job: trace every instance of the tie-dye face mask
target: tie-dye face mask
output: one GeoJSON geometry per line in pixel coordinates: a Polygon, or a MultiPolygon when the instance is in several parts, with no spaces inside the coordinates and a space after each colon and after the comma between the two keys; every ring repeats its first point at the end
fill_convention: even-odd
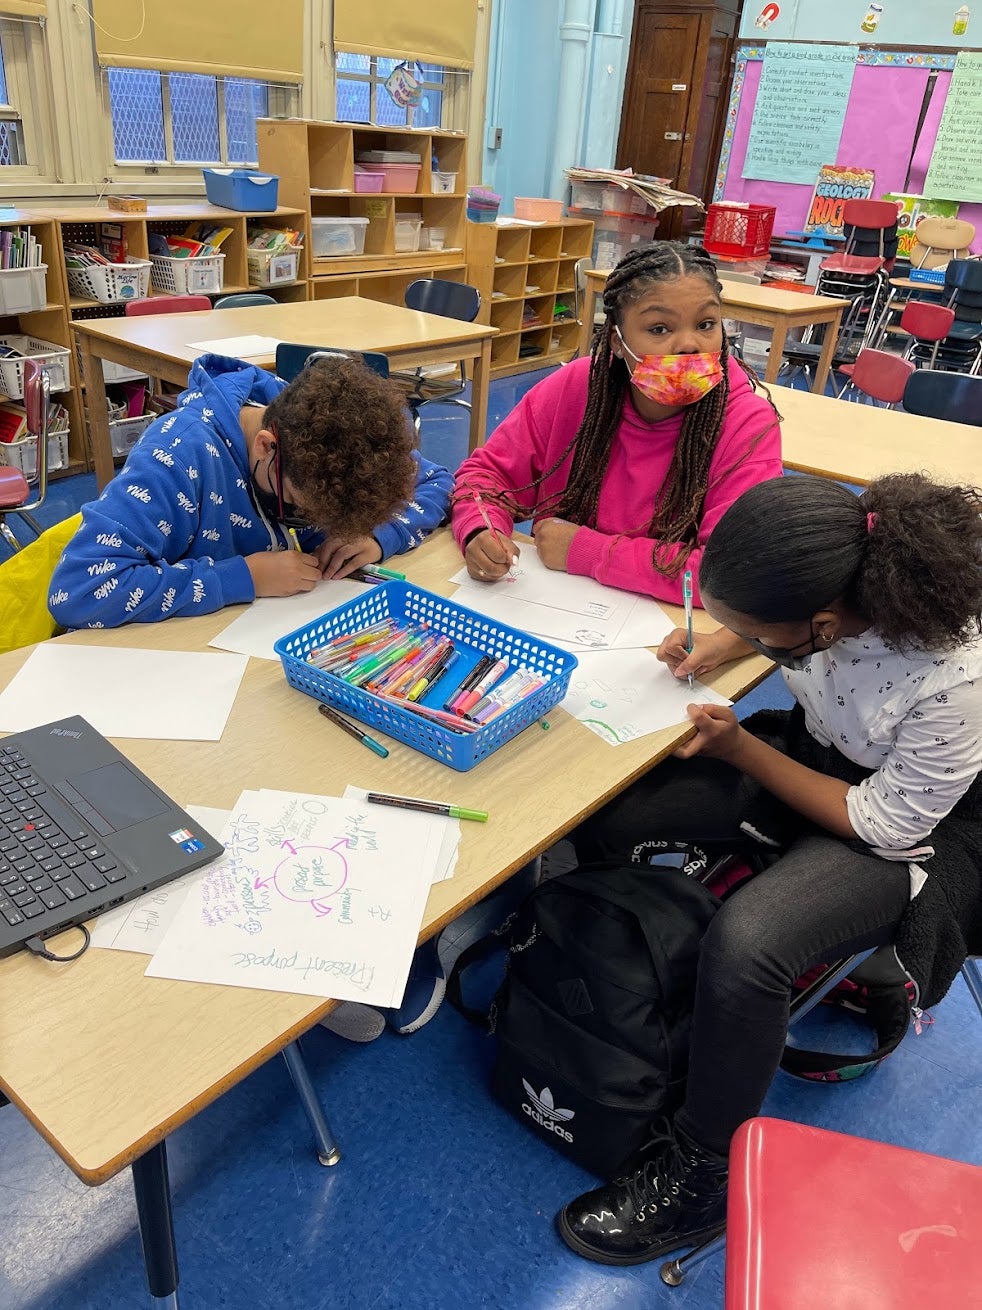
{"type": "Polygon", "coordinates": [[[624,350],[635,362],[631,374],[632,384],[644,395],[655,403],[671,407],[686,406],[698,401],[722,381],[721,351],[690,354],[674,354],[637,356],[627,346],[620,329],[616,328],[624,350]]]}

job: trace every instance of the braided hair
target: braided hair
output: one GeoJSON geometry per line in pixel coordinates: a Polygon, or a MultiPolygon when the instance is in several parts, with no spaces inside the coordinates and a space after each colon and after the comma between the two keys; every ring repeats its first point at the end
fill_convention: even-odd
{"type": "MultiPolygon", "coordinates": [[[[714,262],[704,248],[673,241],[659,241],[632,249],[607,277],[603,293],[604,322],[592,344],[585,411],[577,432],[550,468],[514,493],[483,491],[484,499],[494,501],[517,519],[529,512],[514,496],[533,489],[553,475],[573,450],[571,471],[564,490],[542,500],[535,509],[536,517],[555,515],[581,525],[594,526],[601,488],[630,384],[631,370],[625,361],[613,353],[614,336],[625,306],[639,299],[651,285],[692,275],[702,278],[718,298],[722,291],[714,262]]],[[[709,471],[729,397],[728,344],[723,330],[720,360],[723,380],[697,402],[686,407],[668,474],[656,494],[646,535],[654,539],[653,567],[666,576],[677,576],[696,543],[703,506],[708,489],[709,471]],[[681,546],[674,559],[660,555],[664,547],[681,546]]],[[[454,499],[473,494],[461,487],[454,499]]],[[[742,365],[756,388],[756,376],[742,365]]]]}

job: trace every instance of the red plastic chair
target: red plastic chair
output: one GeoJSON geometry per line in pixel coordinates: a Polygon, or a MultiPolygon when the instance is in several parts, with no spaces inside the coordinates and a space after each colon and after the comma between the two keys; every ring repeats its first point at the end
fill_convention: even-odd
{"type": "Polygon", "coordinates": [[[209,298],[203,295],[165,295],[130,301],[126,302],[125,311],[126,316],[138,316],[206,310],[211,310],[213,306],[209,298]]]}
{"type": "Polygon", "coordinates": [[[982,1291],[982,1168],[907,1149],[770,1118],[756,1118],[743,1124],[733,1139],[730,1153],[724,1310],[852,1310],[922,1310],[926,1307],[967,1307],[979,1304],[982,1291]]]}
{"type": "Polygon", "coordinates": [[[22,547],[5,519],[7,514],[16,513],[25,519],[38,536],[43,529],[29,512],[42,504],[47,488],[49,379],[47,371],[34,359],[26,359],[24,367],[23,401],[27,416],[28,432],[37,440],[35,471],[30,479],[18,468],[0,464],[0,535],[16,553],[22,547]]]}
{"type": "Polygon", "coordinates": [[[843,364],[838,371],[848,379],[838,395],[840,399],[848,389],[854,388],[891,409],[902,400],[906,383],[915,366],[907,360],[886,352],[867,348],[861,350],[854,364],[843,364]]]}
{"type": "Polygon", "coordinates": [[[933,368],[940,344],[950,332],[955,318],[955,311],[950,307],[923,301],[909,300],[905,306],[898,326],[912,337],[904,353],[904,358],[909,359],[916,347],[922,344],[934,344],[928,368],[933,368]]]}

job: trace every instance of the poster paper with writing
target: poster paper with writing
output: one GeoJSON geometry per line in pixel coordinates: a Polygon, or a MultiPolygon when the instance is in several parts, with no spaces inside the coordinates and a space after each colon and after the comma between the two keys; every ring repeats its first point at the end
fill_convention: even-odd
{"type": "Polygon", "coordinates": [[[790,183],[812,183],[825,161],[836,160],[856,63],[856,48],[848,46],[805,46],[781,42],[767,44],[742,173],[744,178],[790,183]]]}
{"type": "Polygon", "coordinates": [[[958,54],[925,182],[924,190],[928,196],[956,201],[982,202],[982,51],[963,51],[958,54]]]}

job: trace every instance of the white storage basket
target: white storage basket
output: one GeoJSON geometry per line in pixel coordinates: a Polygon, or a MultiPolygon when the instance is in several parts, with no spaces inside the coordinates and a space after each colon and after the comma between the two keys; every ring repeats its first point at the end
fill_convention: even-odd
{"type": "Polygon", "coordinates": [[[291,283],[297,280],[300,247],[282,247],[278,249],[259,249],[247,251],[248,279],[250,286],[267,287],[291,283]]]}
{"type": "MultiPolygon", "coordinates": [[[[108,384],[127,381],[140,380],[149,376],[145,373],[141,373],[111,361],[102,360],[104,381],[108,384]]],[[[80,378],[82,377],[82,353],[80,345],[76,339],[76,361],[80,378]]]]}
{"type": "Polygon", "coordinates": [[[24,368],[27,357],[33,358],[47,369],[51,392],[62,392],[70,389],[69,349],[28,335],[0,336],[0,346],[8,346],[20,352],[20,357],[0,358],[0,390],[11,399],[22,399],[24,392],[24,368]]]}
{"type": "Polygon", "coordinates": [[[157,416],[153,414],[146,414],[109,422],[110,441],[112,452],[115,457],[126,456],[142,435],[145,430],[157,416]]]}
{"type": "Polygon", "coordinates": [[[185,257],[175,257],[151,254],[152,271],[151,282],[154,289],[158,291],[181,294],[208,294],[220,292],[223,286],[223,269],[225,256],[221,254],[205,256],[185,257]]]}
{"type": "MultiPolygon", "coordinates": [[[[33,435],[29,435],[15,442],[9,443],[0,443],[0,462],[19,469],[29,481],[35,478],[37,473],[37,438],[33,435]]],[[[68,450],[69,430],[65,429],[48,435],[48,472],[56,471],[67,467],[69,460],[68,450]]]]}
{"type": "Polygon", "coordinates": [[[123,264],[94,265],[82,268],[66,268],[70,291],[73,295],[97,300],[102,303],[114,303],[147,297],[149,293],[151,262],[128,258],[123,264]]]}

